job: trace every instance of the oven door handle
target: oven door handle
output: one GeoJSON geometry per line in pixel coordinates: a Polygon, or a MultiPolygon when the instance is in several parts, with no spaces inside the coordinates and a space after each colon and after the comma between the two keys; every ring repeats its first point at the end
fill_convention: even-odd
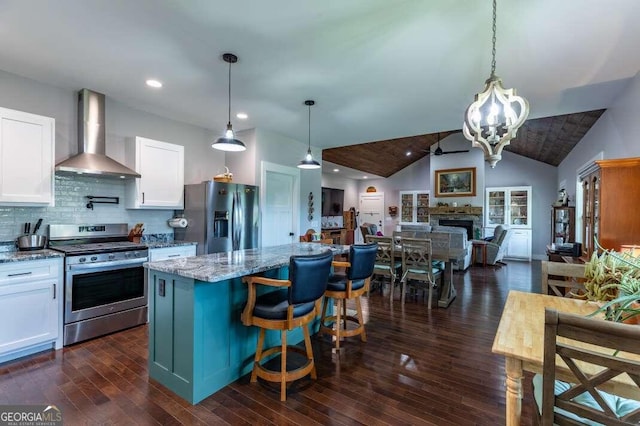
{"type": "Polygon", "coordinates": [[[141,267],[143,263],[148,261],[148,257],[143,257],[145,258],[140,258],[124,260],[113,261],[93,263],[87,264],[80,264],[68,265],[69,270],[78,271],[85,270],[89,270],[102,268],[115,266],[115,267],[135,265],[136,264],[140,264],[141,267]]]}

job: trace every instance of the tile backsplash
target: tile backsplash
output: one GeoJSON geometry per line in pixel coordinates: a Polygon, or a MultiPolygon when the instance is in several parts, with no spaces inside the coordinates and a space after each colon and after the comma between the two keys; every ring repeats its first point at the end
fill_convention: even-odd
{"type": "Polygon", "coordinates": [[[128,223],[130,227],[137,223],[144,223],[145,234],[173,234],[173,229],[168,226],[167,220],[173,217],[174,210],[143,210],[125,209],[124,205],[125,189],[125,181],[113,179],[78,176],[55,176],[55,207],[16,207],[0,206],[0,241],[10,241],[22,234],[24,222],[31,222],[33,227],[39,218],[44,218],[40,233],[47,234],[47,224],[112,223],[128,223]],[[87,203],[87,195],[98,196],[119,197],[119,204],[95,204],[92,210],[86,207],[87,203]]]}

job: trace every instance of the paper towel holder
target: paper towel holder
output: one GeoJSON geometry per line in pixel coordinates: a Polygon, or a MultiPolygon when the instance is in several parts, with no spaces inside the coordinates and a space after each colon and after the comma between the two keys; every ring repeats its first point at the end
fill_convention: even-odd
{"type": "Polygon", "coordinates": [[[173,218],[168,220],[168,226],[172,228],[185,228],[189,225],[187,219],[182,216],[177,216],[173,218]]]}

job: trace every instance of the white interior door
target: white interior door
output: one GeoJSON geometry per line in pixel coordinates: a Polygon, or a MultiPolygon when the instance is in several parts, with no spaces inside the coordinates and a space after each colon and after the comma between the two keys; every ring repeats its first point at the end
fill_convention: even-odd
{"type": "Polygon", "coordinates": [[[262,246],[265,247],[291,243],[297,240],[298,231],[297,220],[296,221],[299,201],[297,196],[299,176],[298,169],[262,162],[262,169],[262,203],[262,246]]]}
{"type": "MultiPolygon", "coordinates": [[[[379,231],[384,232],[383,224],[384,218],[384,193],[377,192],[375,193],[360,193],[359,204],[358,224],[359,226],[365,223],[368,223],[377,225],[379,231]]],[[[356,241],[359,243],[365,242],[359,229],[356,235],[356,241]]]]}

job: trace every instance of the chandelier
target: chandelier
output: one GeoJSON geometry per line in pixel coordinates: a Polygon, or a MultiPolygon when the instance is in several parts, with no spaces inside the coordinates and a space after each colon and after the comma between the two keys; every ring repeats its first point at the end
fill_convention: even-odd
{"type": "Polygon", "coordinates": [[[504,89],[501,78],[495,75],[496,59],[496,0],[493,0],[492,43],[492,60],[490,77],[486,80],[484,90],[475,95],[475,100],[466,110],[464,118],[463,131],[464,136],[472,142],[472,146],[482,148],[486,160],[493,169],[500,159],[503,148],[510,143],[511,139],[515,138],[517,131],[525,121],[529,112],[529,105],[526,99],[516,95],[515,89],[504,89]]]}

